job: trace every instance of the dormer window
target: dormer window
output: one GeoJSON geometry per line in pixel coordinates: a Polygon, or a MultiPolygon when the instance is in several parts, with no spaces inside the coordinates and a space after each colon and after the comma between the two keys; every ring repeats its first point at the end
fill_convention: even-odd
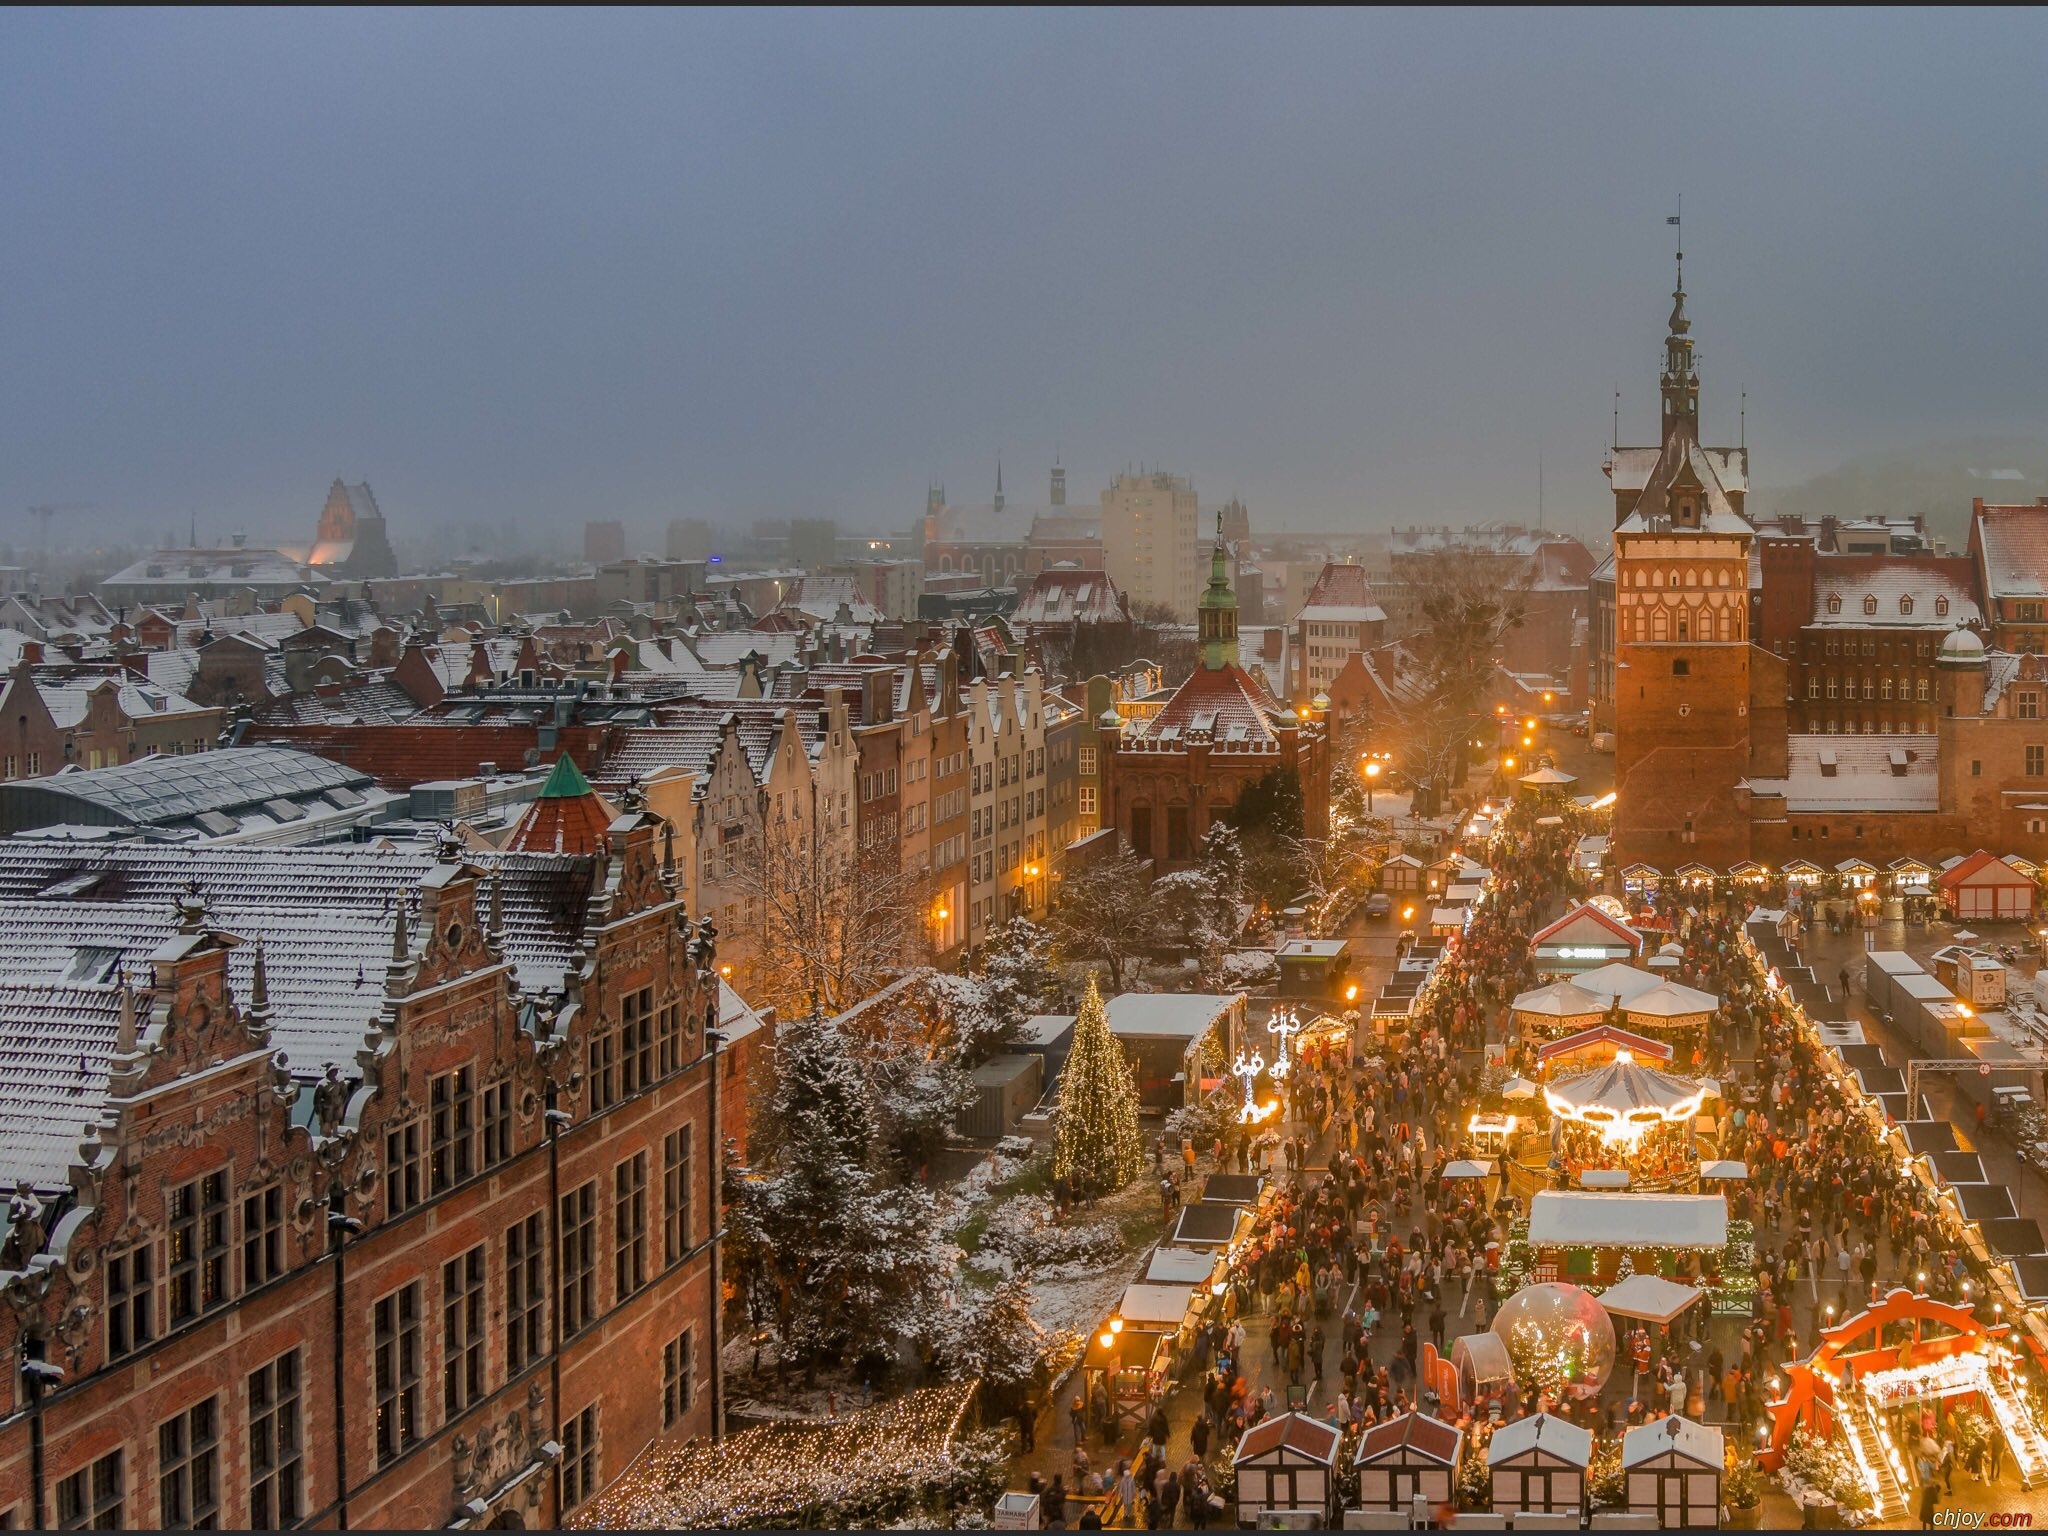
{"type": "Polygon", "coordinates": [[[1902,615],[1911,615],[1914,608],[1914,599],[1909,595],[1901,595],[1899,602],[1899,610],[1902,615]]]}
{"type": "Polygon", "coordinates": [[[1949,611],[1949,601],[1946,596],[1938,596],[1935,603],[1935,612],[1937,616],[1946,616],[1949,611]]]}
{"type": "Polygon", "coordinates": [[[1874,595],[1866,594],[1863,600],[1863,612],[1867,615],[1874,615],[1877,611],[1878,604],[1874,595]]]}
{"type": "Polygon", "coordinates": [[[1841,610],[1841,597],[1837,594],[1831,594],[1827,599],[1826,606],[1828,614],[1839,614],[1841,610]]]}

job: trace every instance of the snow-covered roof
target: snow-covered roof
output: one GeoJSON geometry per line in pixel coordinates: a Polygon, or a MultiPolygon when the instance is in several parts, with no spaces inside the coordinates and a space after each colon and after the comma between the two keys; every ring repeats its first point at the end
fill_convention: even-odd
{"type": "Polygon", "coordinates": [[[1205,1033],[1247,994],[1122,993],[1106,1004],[1106,1014],[1111,1033],[1121,1036],[1178,1037],[1195,1040],[1205,1033]]]}
{"type": "Polygon", "coordinates": [[[1214,1252],[1162,1246],[1153,1251],[1143,1278],[1149,1284],[1191,1286],[1207,1283],[1216,1267],[1219,1258],[1214,1252]]]}
{"type": "Polygon", "coordinates": [[[1572,978],[1573,984],[1605,1002],[1616,998],[1626,1007],[1632,1000],[1664,984],[1663,978],[1646,971],[1620,963],[1611,963],[1572,978]]]}
{"type": "Polygon", "coordinates": [[[1703,1293],[1698,1288],[1639,1271],[1624,1279],[1600,1295],[1599,1299],[1609,1314],[1659,1322],[1668,1322],[1699,1300],[1703,1293]]]}
{"type": "Polygon", "coordinates": [[[1543,1451],[1583,1468],[1589,1464],[1593,1439],[1588,1429],[1551,1414],[1537,1414],[1508,1422],[1495,1429],[1487,1448],[1488,1466],[1497,1467],[1516,1457],[1543,1451]]]}
{"type": "Polygon", "coordinates": [[[1717,1248],[1727,1244],[1727,1201],[1721,1196],[1589,1193],[1545,1190],[1537,1192],[1531,1199],[1528,1242],[1537,1246],[1717,1248]]]}
{"type": "Polygon", "coordinates": [[[1135,1326],[1158,1325],[1178,1327],[1185,1317],[1193,1296],[1193,1283],[1154,1283],[1140,1282],[1127,1285],[1115,1310],[1126,1324],[1135,1326]]]}
{"type": "Polygon", "coordinates": [[[1725,1444],[1723,1431],[1680,1416],[1674,1415],[1631,1428],[1623,1435],[1621,1459],[1624,1468],[1633,1467],[1667,1452],[1674,1452],[1717,1473],[1724,1468],[1725,1444]]]}
{"type": "Polygon", "coordinates": [[[1780,778],[1753,778],[1745,782],[1753,794],[1784,796],[1788,812],[1841,810],[1932,812],[1940,807],[1936,736],[1930,735],[1866,736],[1794,734],[1787,737],[1788,773],[1780,778]]]}
{"type": "Polygon", "coordinates": [[[1816,561],[1811,624],[1821,627],[1870,627],[1945,630],[1981,620],[1968,561],[1962,557],[1888,555],[1822,555],[1816,561]]]}
{"type": "MultiPolygon", "coordinates": [[[[1608,459],[1611,484],[1617,491],[1639,491],[1644,488],[1662,453],[1661,446],[1632,446],[1613,449],[1608,459]]],[[[1729,491],[1746,491],[1748,465],[1746,448],[1703,448],[1699,450],[1710,462],[1721,485],[1729,491]]]]}

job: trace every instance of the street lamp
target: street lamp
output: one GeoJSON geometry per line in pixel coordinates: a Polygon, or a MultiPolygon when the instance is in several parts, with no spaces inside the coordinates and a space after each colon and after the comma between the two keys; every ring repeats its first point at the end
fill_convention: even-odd
{"type": "Polygon", "coordinates": [[[1375,782],[1382,772],[1382,765],[1377,761],[1367,761],[1364,770],[1368,799],[1368,810],[1369,816],[1373,811],[1373,793],[1375,782]]]}

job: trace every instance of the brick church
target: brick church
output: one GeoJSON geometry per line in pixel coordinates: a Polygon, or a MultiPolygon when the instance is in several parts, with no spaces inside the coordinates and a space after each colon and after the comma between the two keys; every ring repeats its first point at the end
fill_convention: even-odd
{"type": "Polygon", "coordinates": [[[1210,826],[1226,821],[1242,794],[1272,774],[1292,776],[1300,786],[1305,837],[1327,837],[1331,768],[1326,699],[1298,710],[1276,700],[1262,680],[1239,664],[1238,610],[1220,518],[1209,581],[1197,609],[1202,662],[1152,720],[1128,722],[1105,715],[1098,731],[1104,786],[1105,826],[1114,826],[1127,846],[1165,871],[1191,864],[1210,826]]]}

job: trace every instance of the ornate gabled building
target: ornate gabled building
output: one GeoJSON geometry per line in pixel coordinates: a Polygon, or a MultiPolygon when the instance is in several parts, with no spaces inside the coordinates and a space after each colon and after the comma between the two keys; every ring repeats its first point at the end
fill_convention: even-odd
{"type": "Polygon", "coordinates": [[[0,1379],[0,1516],[23,1527],[554,1526],[654,1439],[715,1433],[719,1090],[714,1028],[723,1016],[711,930],[694,930],[674,898],[656,818],[627,808],[585,856],[417,851],[0,846],[0,1178],[16,1191],[0,1256],[0,1350],[29,1367],[0,1379]]]}
{"type": "Polygon", "coordinates": [[[1103,825],[1115,827],[1131,850],[1165,870],[1190,864],[1211,826],[1226,821],[1243,792],[1270,775],[1290,775],[1300,786],[1305,836],[1327,836],[1330,769],[1327,699],[1321,698],[1298,711],[1276,700],[1263,681],[1239,665],[1238,609],[1229,573],[1229,555],[1219,527],[1208,584],[1196,609],[1202,662],[1153,718],[1128,724],[1113,711],[1100,718],[1097,732],[1104,789],[1103,825]]]}

